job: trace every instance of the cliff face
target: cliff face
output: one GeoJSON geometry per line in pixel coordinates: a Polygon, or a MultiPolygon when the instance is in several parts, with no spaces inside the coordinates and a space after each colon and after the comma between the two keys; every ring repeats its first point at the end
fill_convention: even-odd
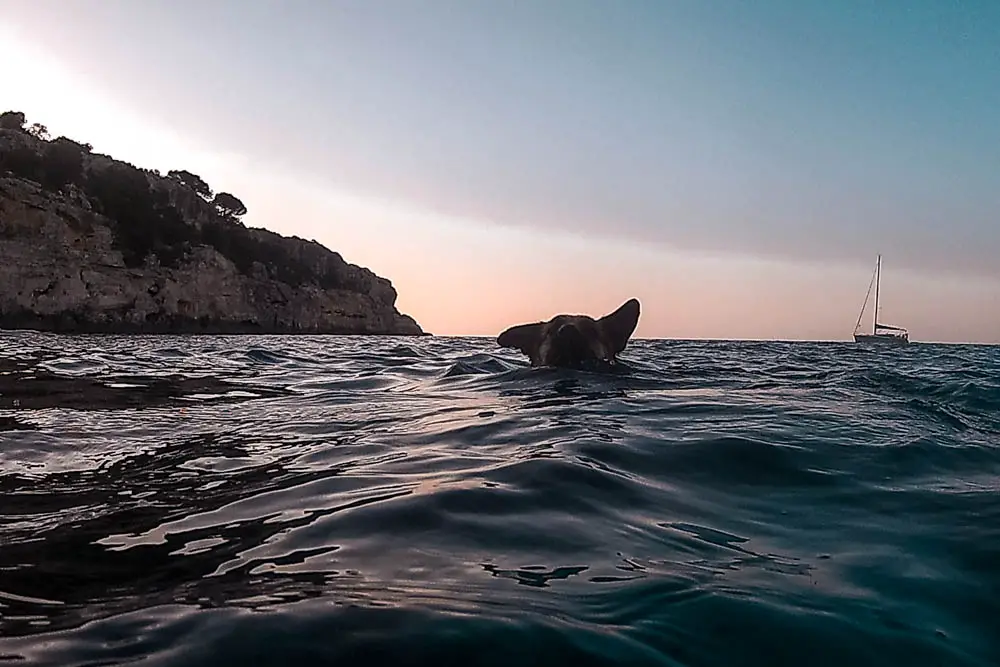
{"type": "Polygon", "coordinates": [[[0,328],[29,328],[70,332],[295,333],[423,335],[417,322],[395,309],[396,292],[389,281],[350,263],[317,243],[245,227],[237,218],[243,203],[229,204],[221,193],[213,200],[191,188],[191,178],[166,177],[90,152],[89,147],[61,138],[52,143],[21,130],[0,129],[0,328]]]}

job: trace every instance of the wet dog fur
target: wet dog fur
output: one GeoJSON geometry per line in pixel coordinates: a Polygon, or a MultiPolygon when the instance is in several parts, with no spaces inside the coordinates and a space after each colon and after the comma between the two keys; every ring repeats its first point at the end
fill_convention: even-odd
{"type": "Polygon", "coordinates": [[[501,347],[518,349],[528,357],[532,366],[579,368],[596,363],[615,364],[617,354],[624,350],[638,323],[640,308],[639,301],[633,298],[627,301],[615,311],[596,319],[586,315],[559,314],[547,321],[517,325],[509,328],[498,336],[497,342],[501,347]]]}

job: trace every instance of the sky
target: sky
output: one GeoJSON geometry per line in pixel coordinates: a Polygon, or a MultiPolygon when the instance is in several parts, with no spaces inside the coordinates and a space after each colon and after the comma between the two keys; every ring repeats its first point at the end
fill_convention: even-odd
{"type": "Polygon", "coordinates": [[[914,340],[1000,344],[1000,2],[947,0],[905,2],[770,0],[754,3],[695,0],[329,0],[0,0],[0,57],[5,64],[0,106],[139,167],[194,170],[216,190],[232,191],[248,205],[247,224],[316,240],[394,282],[399,307],[436,335],[494,335],[511,324],[546,319],[561,311],[603,315],[633,296],[643,303],[638,337],[846,340],[852,336],[879,252],[883,255],[880,322],[908,327],[914,340]]]}

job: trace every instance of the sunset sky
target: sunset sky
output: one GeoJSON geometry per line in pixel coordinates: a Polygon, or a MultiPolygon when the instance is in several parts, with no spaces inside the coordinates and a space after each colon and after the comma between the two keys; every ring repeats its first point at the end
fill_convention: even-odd
{"type": "Polygon", "coordinates": [[[193,170],[217,190],[232,191],[248,205],[247,224],[314,239],[394,282],[401,308],[433,334],[494,335],[510,324],[547,318],[558,312],[605,313],[636,296],[644,306],[637,337],[850,339],[879,253],[883,253],[882,322],[908,327],[914,340],[1000,342],[1000,1],[769,0],[755,3],[696,0],[343,0],[0,0],[0,107],[145,168],[193,170]]]}

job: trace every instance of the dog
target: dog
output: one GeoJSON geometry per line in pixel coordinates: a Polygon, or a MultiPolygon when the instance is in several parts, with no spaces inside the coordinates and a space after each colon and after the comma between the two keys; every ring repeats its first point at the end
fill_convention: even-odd
{"type": "Polygon", "coordinates": [[[497,339],[497,344],[504,348],[515,348],[527,355],[533,367],[541,366],[575,368],[601,363],[614,364],[618,354],[624,350],[637,325],[640,313],[640,303],[634,298],[627,301],[615,311],[597,319],[584,315],[559,314],[547,321],[512,326],[501,333],[497,339]]]}

